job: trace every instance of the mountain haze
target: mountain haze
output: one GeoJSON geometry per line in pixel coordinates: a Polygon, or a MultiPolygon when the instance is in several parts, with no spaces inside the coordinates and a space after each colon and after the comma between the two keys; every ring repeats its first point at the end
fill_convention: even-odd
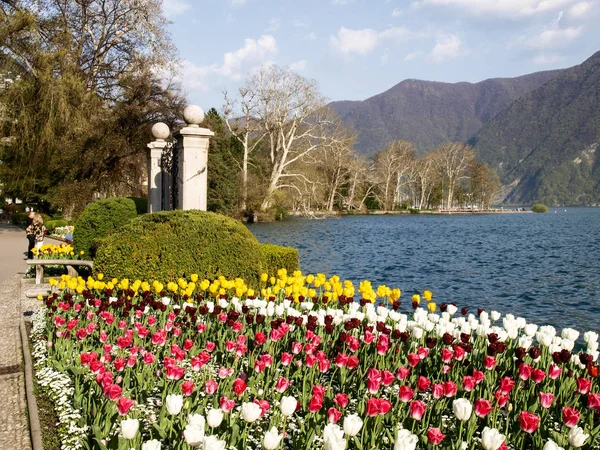
{"type": "Polygon", "coordinates": [[[503,183],[510,186],[506,200],[515,203],[528,203],[540,201],[550,204],[587,204],[600,202],[600,152],[598,148],[600,141],[600,51],[580,65],[564,70],[546,83],[521,97],[489,121],[469,142],[475,147],[479,159],[497,170],[503,183]]]}
{"type": "Polygon", "coordinates": [[[446,83],[415,80],[405,80],[388,90],[363,101],[344,101],[332,102],[331,106],[338,113],[345,124],[355,129],[359,134],[356,148],[360,154],[371,155],[383,149],[391,140],[402,139],[412,141],[420,154],[448,141],[468,141],[492,118],[517,99],[556,77],[562,70],[535,73],[515,78],[502,78],[490,79],[477,83],[446,83]]]}

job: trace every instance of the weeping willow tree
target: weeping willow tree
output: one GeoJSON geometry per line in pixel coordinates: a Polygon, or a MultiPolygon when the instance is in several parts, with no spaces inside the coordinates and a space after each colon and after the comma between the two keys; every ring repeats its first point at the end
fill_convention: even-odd
{"type": "Polygon", "coordinates": [[[0,12],[0,69],[10,67],[15,80],[3,93],[2,145],[0,149],[0,182],[5,195],[46,202],[63,208],[67,214],[80,209],[96,197],[123,195],[144,195],[143,180],[145,176],[145,145],[148,141],[150,124],[162,120],[173,126],[184,104],[179,87],[163,75],[174,67],[173,48],[166,33],[159,0],[138,1],[134,0],[91,0],[84,2],[72,0],[39,0],[35,1],[2,1],[0,12]]]}

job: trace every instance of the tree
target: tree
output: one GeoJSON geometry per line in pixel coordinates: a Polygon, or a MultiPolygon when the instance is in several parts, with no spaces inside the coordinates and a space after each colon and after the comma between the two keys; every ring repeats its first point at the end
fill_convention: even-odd
{"type": "Polygon", "coordinates": [[[415,181],[416,188],[415,190],[418,194],[415,204],[418,209],[422,209],[429,204],[429,200],[437,179],[438,177],[438,173],[435,166],[435,153],[430,153],[425,155],[415,163],[415,181]]]}
{"type": "Polygon", "coordinates": [[[485,164],[474,161],[469,168],[470,188],[471,198],[473,202],[478,202],[481,208],[485,208],[491,206],[494,202],[498,200],[501,185],[500,180],[496,172],[485,164]]]}
{"type": "Polygon", "coordinates": [[[446,208],[451,209],[455,190],[457,182],[467,177],[466,170],[474,159],[475,155],[473,150],[469,145],[462,143],[447,143],[436,150],[435,157],[436,166],[443,177],[447,187],[447,197],[446,208]]]}
{"type": "Polygon", "coordinates": [[[405,178],[409,172],[414,158],[414,147],[412,143],[402,140],[397,140],[392,142],[382,151],[375,156],[375,168],[380,178],[381,202],[385,211],[392,210],[396,202],[400,199],[402,187],[410,181],[405,178]]]}

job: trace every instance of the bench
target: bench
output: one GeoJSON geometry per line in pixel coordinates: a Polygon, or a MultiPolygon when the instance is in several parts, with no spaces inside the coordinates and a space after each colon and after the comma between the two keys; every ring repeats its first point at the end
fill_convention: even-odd
{"type": "Polygon", "coordinates": [[[32,260],[28,260],[25,262],[29,265],[34,265],[36,269],[36,285],[41,284],[43,279],[43,266],[52,265],[65,265],[67,269],[68,274],[72,277],[77,277],[78,275],[77,271],[74,268],[74,266],[84,266],[88,267],[93,268],[93,261],[83,260],[52,259],[36,259],[32,260]]]}

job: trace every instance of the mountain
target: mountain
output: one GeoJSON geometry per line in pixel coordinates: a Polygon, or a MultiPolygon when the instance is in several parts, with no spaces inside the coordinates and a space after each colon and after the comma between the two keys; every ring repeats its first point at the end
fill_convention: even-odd
{"type": "Polygon", "coordinates": [[[598,147],[600,140],[600,51],[581,64],[562,71],[544,84],[519,98],[491,119],[469,142],[476,149],[479,159],[497,170],[503,183],[509,187],[506,201],[514,203],[527,203],[538,202],[567,205],[600,203],[600,151],[598,147]]]}
{"type": "Polygon", "coordinates": [[[337,101],[330,104],[340,116],[343,122],[356,130],[359,134],[356,147],[359,153],[371,155],[381,150],[392,140],[403,139],[413,142],[420,153],[430,150],[443,143],[450,141],[460,141],[465,142],[471,138],[493,117],[517,99],[556,77],[562,71],[557,70],[536,73],[515,78],[503,78],[491,79],[476,83],[446,83],[415,80],[405,80],[385,92],[363,101],[337,101]]]}

